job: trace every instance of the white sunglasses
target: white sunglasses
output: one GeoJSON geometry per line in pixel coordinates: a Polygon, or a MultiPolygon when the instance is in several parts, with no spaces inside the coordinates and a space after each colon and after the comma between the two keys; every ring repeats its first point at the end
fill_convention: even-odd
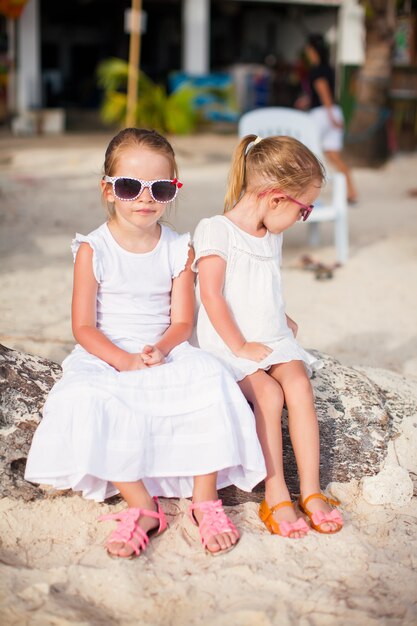
{"type": "Polygon", "coordinates": [[[107,183],[111,183],[113,188],[113,193],[119,200],[126,201],[132,201],[137,199],[145,188],[148,188],[151,196],[157,203],[167,203],[173,201],[179,190],[184,184],[175,178],[171,180],[165,179],[148,181],[129,177],[112,177],[105,175],[102,180],[107,183]]]}

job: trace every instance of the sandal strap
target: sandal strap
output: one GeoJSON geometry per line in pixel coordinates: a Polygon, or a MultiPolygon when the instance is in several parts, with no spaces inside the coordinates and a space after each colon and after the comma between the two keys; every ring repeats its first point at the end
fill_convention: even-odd
{"type": "Polygon", "coordinates": [[[99,516],[98,519],[100,521],[104,521],[113,520],[128,524],[132,521],[135,522],[139,519],[142,509],[136,508],[131,507],[131,508],[126,509],[113,514],[107,514],[99,516]]]}
{"type": "Polygon", "coordinates": [[[138,545],[140,546],[141,550],[145,550],[149,541],[148,536],[144,530],[137,526],[136,527],[127,538],[122,529],[120,531],[119,527],[114,530],[109,537],[106,542],[106,546],[112,543],[122,542],[126,545],[130,545],[137,556],[140,552],[138,545]]]}
{"type": "Polygon", "coordinates": [[[106,546],[112,543],[120,542],[132,547],[137,556],[139,553],[138,545],[132,541],[133,538],[137,539],[143,550],[144,546],[144,541],[139,532],[136,538],[136,533],[139,528],[137,524],[141,514],[141,509],[131,508],[115,514],[105,515],[100,517],[98,521],[114,520],[119,522],[117,526],[106,541],[106,546]]]}
{"type": "Polygon", "coordinates": [[[235,533],[239,536],[237,529],[224,511],[221,500],[212,500],[196,503],[192,503],[189,508],[189,515],[194,524],[198,526],[199,532],[203,546],[206,547],[210,540],[214,535],[226,532],[235,533]],[[199,509],[203,514],[202,521],[198,524],[193,513],[194,509],[199,509]]]}
{"type": "Polygon", "coordinates": [[[310,500],[315,499],[320,499],[332,506],[336,506],[340,505],[340,501],[336,499],[331,498],[322,493],[314,493],[312,494],[311,494],[306,498],[302,501],[300,500],[301,506],[305,509],[307,509],[307,505],[310,500]]]}
{"type": "Polygon", "coordinates": [[[203,513],[217,507],[222,507],[222,500],[212,500],[208,501],[198,502],[197,503],[193,502],[189,505],[188,512],[191,520],[193,524],[198,526],[198,523],[195,518],[193,514],[194,510],[197,509],[201,510],[203,513]]]}
{"type": "Polygon", "coordinates": [[[149,538],[147,534],[141,527],[137,526],[130,540],[126,542],[133,548],[136,554],[140,554],[137,545],[131,540],[135,539],[139,543],[141,550],[145,550],[149,542],[149,538]]]}
{"type": "Polygon", "coordinates": [[[114,520],[119,522],[117,526],[106,541],[106,545],[111,543],[122,542],[131,546],[137,556],[140,552],[136,543],[131,540],[134,539],[139,543],[141,550],[145,549],[149,542],[149,538],[148,533],[156,532],[160,535],[167,527],[167,523],[165,515],[159,504],[157,497],[153,497],[158,509],[157,511],[132,507],[114,514],[101,515],[98,519],[101,521],[114,520]],[[137,524],[141,516],[152,517],[150,518],[159,519],[159,527],[146,532],[137,524]]]}
{"type": "Polygon", "coordinates": [[[126,517],[134,519],[136,523],[141,515],[160,520],[160,525],[158,529],[158,534],[164,531],[167,527],[167,521],[164,512],[161,507],[158,499],[155,495],[153,499],[157,507],[158,511],[132,507],[113,514],[108,514],[99,516],[98,520],[101,521],[113,520],[118,521],[123,521],[126,517]]]}
{"type": "Polygon", "coordinates": [[[290,501],[283,501],[269,508],[272,515],[275,511],[276,511],[282,508],[291,507],[293,507],[293,503],[290,501]]]}
{"type": "Polygon", "coordinates": [[[265,499],[263,501],[260,508],[259,515],[262,521],[264,522],[272,516],[274,512],[282,508],[289,507],[293,507],[293,503],[290,501],[283,501],[271,507],[270,508],[265,499]]]}

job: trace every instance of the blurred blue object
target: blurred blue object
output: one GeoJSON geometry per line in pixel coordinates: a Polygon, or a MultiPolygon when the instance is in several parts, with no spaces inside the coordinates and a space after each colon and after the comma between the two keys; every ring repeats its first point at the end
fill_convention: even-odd
{"type": "Polygon", "coordinates": [[[203,119],[207,121],[219,121],[236,122],[239,117],[239,113],[236,103],[235,89],[232,77],[227,73],[212,73],[205,75],[193,75],[183,72],[174,72],[169,75],[168,83],[169,92],[173,92],[187,85],[196,90],[197,94],[193,102],[195,108],[200,114],[203,119]]]}
{"type": "Polygon", "coordinates": [[[270,79],[269,75],[256,75],[255,77],[251,77],[252,87],[254,98],[254,108],[259,108],[268,106],[269,102],[270,84],[270,79]]]}
{"type": "Polygon", "coordinates": [[[232,77],[227,73],[212,73],[205,75],[192,75],[185,72],[172,72],[169,77],[169,84],[170,90],[174,91],[176,89],[185,82],[190,82],[195,88],[226,88],[232,86],[232,77]]]}

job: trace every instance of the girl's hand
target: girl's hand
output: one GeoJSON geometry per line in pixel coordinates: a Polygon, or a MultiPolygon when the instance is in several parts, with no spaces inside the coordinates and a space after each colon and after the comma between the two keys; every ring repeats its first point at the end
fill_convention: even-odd
{"type": "Polygon", "coordinates": [[[141,354],[130,353],[126,353],[126,355],[121,358],[119,362],[117,367],[118,371],[133,371],[137,370],[146,369],[147,366],[144,361],[141,354]]]}
{"type": "Polygon", "coordinates": [[[266,358],[272,351],[272,349],[265,345],[261,343],[257,342],[245,342],[241,348],[235,352],[235,355],[241,358],[245,358],[259,362],[266,358]]]}
{"type": "Polygon", "coordinates": [[[163,353],[156,346],[146,345],[143,350],[140,356],[142,357],[143,361],[147,367],[150,367],[163,364],[165,361],[165,357],[163,353]]]}
{"type": "Polygon", "coordinates": [[[292,332],[294,336],[294,339],[297,335],[298,329],[298,324],[291,318],[287,315],[286,316],[287,324],[289,328],[292,332]]]}

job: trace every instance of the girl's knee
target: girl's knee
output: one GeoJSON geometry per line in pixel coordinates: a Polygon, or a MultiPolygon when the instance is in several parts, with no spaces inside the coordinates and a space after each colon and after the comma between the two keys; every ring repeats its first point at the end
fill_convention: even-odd
{"type": "MultiPolygon", "coordinates": [[[[312,386],[310,380],[306,371],[299,370],[291,379],[290,384],[290,389],[293,394],[295,393],[305,395],[312,395],[313,391],[312,386]]],[[[289,390],[287,385],[287,387],[287,393],[289,390]]]]}
{"type": "Polygon", "coordinates": [[[262,409],[267,409],[271,410],[275,409],[281,411],[284,403],[284,393],[280,384],[273,379],[271,377],[268,382],[259,389],[256,394],[253,402],[262,409]]]}

